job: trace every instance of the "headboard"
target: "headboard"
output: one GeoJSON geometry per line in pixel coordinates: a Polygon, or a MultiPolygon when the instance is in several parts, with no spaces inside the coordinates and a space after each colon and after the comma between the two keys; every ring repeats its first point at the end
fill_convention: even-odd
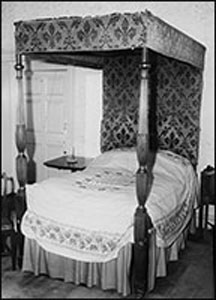
{"type": "MultiPolygon", "coordinates": [[[[200,123],[200,113],[202,86],[202,74],[201,70],[188,64],[151,51],[150,59],[152,67],[150,79],[150,88],[151,98],[149,118],[150,132],[158,148],[163,149],[171,150],[189,159],[193,165],[197,164],[198,159],[200,123]]],[[[103,115],[101,127],[101,152],[115,148],[122,147],[130,147],[136,145],[137,128],[138,118],[138,110],[140,91],[140,75],[141,51],[137,50],[125,51],[123,53],[105,59],[103,70],[103,115]]]]}

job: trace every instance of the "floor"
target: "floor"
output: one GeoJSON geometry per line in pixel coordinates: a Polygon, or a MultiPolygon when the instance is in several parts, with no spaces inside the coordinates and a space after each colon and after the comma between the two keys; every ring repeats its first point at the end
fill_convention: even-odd
{"type": "MultiPolygon", "coordinates": [[[[165,278],[157,278],[155,290],[146,294],[145,298],[161,298],[165,299],[184,298],[193,298],[214,299],[213,262],[213,234],[211,230],[207,230],[202,238],[195,236],[187,241],[186,248],[181,252],[179,261],[170,263],[168,267],[168,276],[165,278]]],[[[39,276],[37,277],[30,273],[24,273],[20,271],[11,271],[10,257],[2,257],[2,298],[32,298],[38,299],[45,298],[53,299],[64,298],[111,298],[123,298],[114,291],[103,291],[95,287],[90,289],[83,286],[76,286],[71,283],[64,283],[63,281],[51,279],[46,276],[39,276]]],[[[131,298],[129,295],[127,298],[131,298]]]]}

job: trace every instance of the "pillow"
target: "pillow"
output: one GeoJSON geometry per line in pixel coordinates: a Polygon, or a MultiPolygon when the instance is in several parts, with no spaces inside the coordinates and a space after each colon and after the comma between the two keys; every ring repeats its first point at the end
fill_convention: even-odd
{"type": "MultiPolygon", "coordinates": [[[[117,170],[125,170],[134,173],[138,170],[139,165],[136,150],[133,146],[130,148],[119,148],[110,150],[105,152],[98,156],[90,163],[88,167],[97,168],[111,168],[117,170]]],[[[168,150],[158,150],[155,161],[153,167],[154,172],[157,172],[158,169],[165,168],[169,165],[174,164],[175,169],[177,165],[186,165],[187,160],[179,155],[172,152],[168,150]]],[[[148,163],[151,164],[150,158],[148,163]]]]}
{"type": "Polygon", "coordinates": [[[138,167],[138,163],[137,156],[135,148],[117,148],[119,149],[114,149],[103,153],[94,159],[89,165],[89,167],[104,168],[110,168],[119,170],[122,169],[135,173],[137,171],[138,167]]]}
{"type": "Polygon", "coordinates": [[[186,166],[187,165],[191,165],[190,161],[185,157],[170,150],[165,150],[162,149],[158,150],[157,160],[160,160],[158,159],[165,161],[165,159],[169,161],[171,161],[177,164],[181,164],[186,166]]]}

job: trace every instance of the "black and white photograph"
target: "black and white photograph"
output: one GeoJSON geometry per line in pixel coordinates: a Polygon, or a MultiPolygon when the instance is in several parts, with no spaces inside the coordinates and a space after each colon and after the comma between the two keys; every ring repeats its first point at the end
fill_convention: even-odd
{"type": "Polygon", "coordinates": [[[1,128],[1,299],[74,299],[215,299],[216,239],[215,222],[216,218],[214,140],[215,81],[214,41],[215,1],[132,1],[128,2],[58,1],[1,1],[2,77],[1,128]]]}

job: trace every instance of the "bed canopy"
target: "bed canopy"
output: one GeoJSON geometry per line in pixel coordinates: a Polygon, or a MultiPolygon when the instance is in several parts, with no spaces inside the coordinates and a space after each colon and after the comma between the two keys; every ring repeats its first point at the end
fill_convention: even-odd
{"type": "Polygon", "coordinates": [[[204,64],[205,47],[185,34],[158,18],[148,11],[133,13],[116,13],[101,16],[71,17],[50,18],[15,22],[16,69],[18,82],[19,102],[16,132],[16,142],[19,153],[17,157],[17,175],[20,188],[20,193],[24,195],[27,173],[27,159],[25,155],[26,140],[24,110],[24,102],[22,90],[22,56],[39,59],[50,62],[83,66],[103,69],[103,115],[101,127],[101,150],[105,151],[117,147],[130,147],[136,145],[139,168],[136,175],[136,186],[138,205],[134,220],[134,234],[135,238],[134,257],[134,290],[143,292],[146,288],[146,276],[140,271],[146,263],[148,240],[147,231],[151,222],[146,212],[145,205],[153,178],[151,170],[154,162],[154,154],[157,147],[171,150],[188,158],[196,168],[198,158],[199,138],[199,122],[202,87],[202,75],[204,64]]]}

